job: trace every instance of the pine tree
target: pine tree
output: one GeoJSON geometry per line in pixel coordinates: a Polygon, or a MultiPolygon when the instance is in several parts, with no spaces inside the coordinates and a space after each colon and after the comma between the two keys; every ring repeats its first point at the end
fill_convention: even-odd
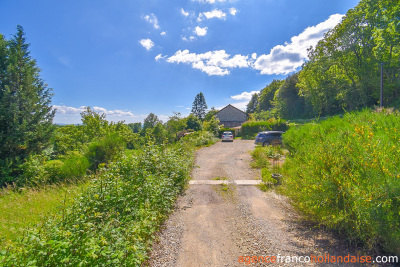
{"type": "Polygon", "coordinates": [[[200,93],[196,95],[195,99],[192,105],[192,108],[191,113],[197,117],[198,118],[202,120],[205,118],[207,107],[206,101],[202,92],[200,92],[200,93]]]}
{"type": "Polygon", "coordinates": [[[29,46],[26,42],[25,34],[21,26],[17,26],[17,32],[11,40],[7,41],[1,35],[0,42],[0,134],[0,184],[7,182],[13,181],[12,177],[18,175],[18,165],[22,163],[29,155],[41,152],[48,144],[53,129],[52,122],[56,110],[52,110],[51,101],[52,92],[40,77],[40,69],[38,68],[35,60],[30,57],[29,46]]]}

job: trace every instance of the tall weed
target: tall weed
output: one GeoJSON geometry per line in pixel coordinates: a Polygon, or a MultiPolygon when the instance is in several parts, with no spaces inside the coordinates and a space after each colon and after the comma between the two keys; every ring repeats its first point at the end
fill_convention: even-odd
{"type": "Polygon", "coordinates": [[[320,123],[312,123],[296,128],[291,128],[284,136],[284,143],[289,149],[291,154],[286,160],[284,167],[286,192],[298,207],[316,221],[345,233],[350,241],[361,243],[369,248],[383,248],[386,252],[400,254],[400,156],[400,117],[398,113],[383,112],[379,113],[366,110],[361,112],[347,114],[342,118],[334,117],[320,123]]]}

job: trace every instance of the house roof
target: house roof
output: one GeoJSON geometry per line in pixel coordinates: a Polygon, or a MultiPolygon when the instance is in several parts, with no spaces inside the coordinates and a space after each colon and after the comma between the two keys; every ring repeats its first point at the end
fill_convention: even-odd
{"type": "Polygon", "coordinates": [[[230,104],[229,104],[223,108],[216,113],[217,114],[223,110],[229,107],[232,107],[241,112],[245,114],[247,113],[245,112],[244,112],[241,110],[237,108],[230,104]]]}

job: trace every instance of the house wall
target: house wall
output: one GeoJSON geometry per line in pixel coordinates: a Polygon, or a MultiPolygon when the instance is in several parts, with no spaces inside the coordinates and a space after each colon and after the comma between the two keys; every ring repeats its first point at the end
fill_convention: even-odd
{"type": "Polygon", "coordinates": [[[241,124],[247,120],[247,115],[243,112],[239,110],[232,106],[228,106],[218,112],[215,116],[220,120],[220,124],[224,124],[225,127],[232,127],[241,126],[241,124]]]}

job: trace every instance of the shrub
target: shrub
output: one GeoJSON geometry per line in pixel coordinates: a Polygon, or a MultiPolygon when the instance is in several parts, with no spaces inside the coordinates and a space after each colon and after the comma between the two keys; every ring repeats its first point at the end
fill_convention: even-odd
{"type": "Polygon", "coordinates": [[[60,217],[49,218],[45,221],[40,229],[31,229],[16,243],[0,251],[0,266],[139,266],[144,261],[158,227],[172,210],[177,194],[183,190],[193,164],[192,151],[181,145],[177,145],[173,148],[166,148],[162,146],[148,146],[136,157],[126,157],[117,162],[110,164],[108,169],[102,169],[85,192],[76,198],[74,204],[65,208],[60,217]]]}
{"type": "Polygon", "coordinates": [[[200,132],[195,132],[187,135],[182,138],[181,141],[182,142],[190,143],[191,144],[197,147],[205,146],[209,146],[213,144],[219,140],[210,132],[206,131],[198,131],[200,132]]]}
{"type": "Polygon", "coordinates": [[[267,121],[262,121],[250,122],[242,124],[241,130],[242,138],[245,139],[254,139],[258,132],[265,131],[285,131],[288,129],[288,125],[285,120],[272,118],[267,121]]]}
{"type": "Polygon", "coordinates": [[[86,155],[90,164],[91,170],[96,170],[99,164],[111,162],[119,153],[123,152],[124,148],[125,148],[125,144],[122,138],[115,134],[110,134],[97,141],[95,141],[89,145],[88,151],[86,155]]]}
{"type": "Polygon", "coordinates": [[[293,199],[297,206],[314,220],[345,233],[350,241],[360,242],[369,248],[381,247],[389,253],[400,254],[400,159],[398,155],[400,151],[400,117],[398,113],[377,113],[366,110],[362,112],[346,114],[343,118],[335,117],[326,120],[318,124],[307,124],[298,128],[291,128],[283,137],[291,152],[291,156],[287,158],[284,167],[286,193],[293,199]]]}

